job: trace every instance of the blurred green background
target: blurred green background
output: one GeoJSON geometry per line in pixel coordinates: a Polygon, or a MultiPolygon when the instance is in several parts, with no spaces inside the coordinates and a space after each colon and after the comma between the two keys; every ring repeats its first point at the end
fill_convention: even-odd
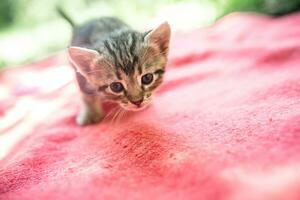
{"type": "Polygon", "coordinates": [[[211,24],[217,19],[229,13],[236,11],[251,11],[265,13],[274,16],[279,16],[296,11],[300,9],[300,0],[163,0],[98,0],[0,0],[0,67],[13,66],[32,62],[43,58],[55,52],[62,50],[67,46],[70,39],[71,31],[71,27],[62,19],[56,13],[56,6],[60,6],[70,15],[75,22],[80,23],[94,17],[105,16],[117,16],[136,28],[143,28],[148,27],[161,21],[168,20],[171,24],[173,29],[188,30],[211,24]]]}

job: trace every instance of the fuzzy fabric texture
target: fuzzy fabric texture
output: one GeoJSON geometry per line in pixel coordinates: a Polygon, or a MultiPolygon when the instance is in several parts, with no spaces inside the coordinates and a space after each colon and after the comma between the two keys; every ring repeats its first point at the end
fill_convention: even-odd
{"type": "MultiPolygon", "coordinates": [[[[286,17],[274,19],[250,14],[231,14],[210,27],[186,33],[176,33],[173,38],[170,55],[170,60],[164,84],[157,93],[152,106],[141,112],[127,113],[125,117],[108,116],[102,123],[92,126],[80,127],[75,124],[75,116],[78,111],[80,97],[73,79],[74,74],[63,53],[32,65],[2,71],[0,78],[0,200],[48,200],[143,199],[238,200],[279,200],[283,199],[296,200],[300,198],[300,14],[297,13],[286,17]]],[[[106,104],[105,108],[108,113],[114,109],[114,105],[106,104]]]]}

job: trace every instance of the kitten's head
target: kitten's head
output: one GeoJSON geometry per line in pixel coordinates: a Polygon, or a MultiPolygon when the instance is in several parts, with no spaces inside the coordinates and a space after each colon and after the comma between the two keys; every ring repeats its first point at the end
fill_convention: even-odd
{"type": "Polygon", "coordinates": [[[162,82],[168,55],[170,36],[170,27],[168,23],[163,23],[155,29],[145,33],[141,33],[129,30],[115,32],[105,40],[95,45],[95,50],[77,47],[70,47],[68,50],[70,60],[76,68],[99,93],[107,100],[111,100],[116,102],[127,110],[139,110],[146,107],[151,101],[151,95],[162,82]]]}

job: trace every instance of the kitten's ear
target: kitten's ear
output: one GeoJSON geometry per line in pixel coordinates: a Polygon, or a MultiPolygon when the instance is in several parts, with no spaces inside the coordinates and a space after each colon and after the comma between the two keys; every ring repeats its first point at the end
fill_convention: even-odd
{"type": "Polygon", "coordinates": [[[166,55],[168,54],[169,45],[171,34],[171,29],[169,24],[167,23],[169,22],[165,22],[161,24],[156,28],[152,30],[146,34],[145,39],[148,40],[149,43],[155,44],[159,46],[161,52],[166,55]]]}
{"type": "Polygon", "coordinates": [[[68,50],[69,58],[72,64],[76,67],[77,71],[81,73],[82,75],[86,76],[89,71],[91,71],[93,66],[92,65],[99,55],[99,54],[97,51],[85,48],[84,48],[72,46],[68,48],[68,50]]]}

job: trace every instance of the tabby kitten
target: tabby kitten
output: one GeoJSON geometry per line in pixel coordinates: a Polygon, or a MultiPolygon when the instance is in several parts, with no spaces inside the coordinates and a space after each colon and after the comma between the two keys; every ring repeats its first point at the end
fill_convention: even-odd
{"type": "Polygon", "coordinates": [[[152,92],[162,83],[167,61],[170,37],[170,27],[167,21],[151,31],[141,32],[136,31],[119,19],[106,17],[90,21],[80,26],[76,26],[73,22],[62,10],[58,10],[61,15],[73,26],[73,35],[71,45],[68,50],[69,59],[75,70],[78,84],[81,92],[82,100],[81,108],[76,120],[79,125],[85,125],[99,122],[105,116],[100,103],[104,101],[112,101],[117,102],[123,109],[134,111],[140,110],[150,105],[152,92]]]}

